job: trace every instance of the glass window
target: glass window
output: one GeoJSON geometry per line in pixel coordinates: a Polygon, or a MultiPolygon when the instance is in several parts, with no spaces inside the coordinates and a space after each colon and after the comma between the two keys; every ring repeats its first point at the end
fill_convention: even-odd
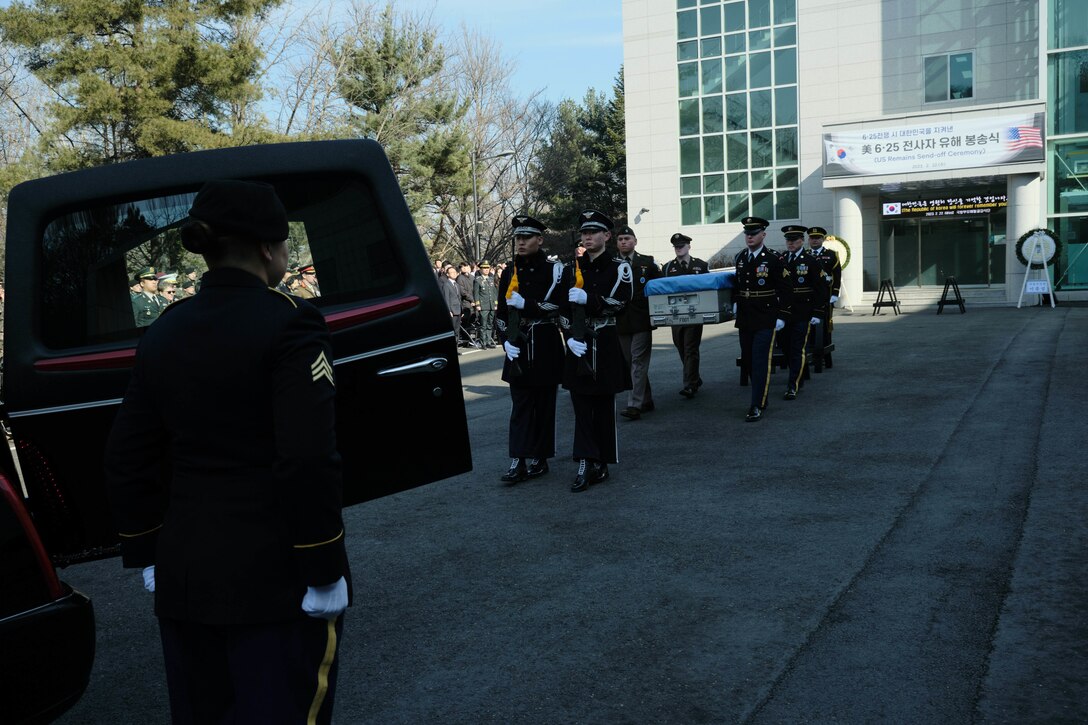
{"type": "Polygon", "coordinates": [[[679,94],[681,98],[697,95],[699,87],[698,70],[698,63],[686,63],[678,65],[679,81],[679,94]]]}
{"type": "MultiPolygon", "coordinates": [[[[1053,170],[1050,176],[1051,189],[1050,200],[1050,212],[1056,214],[1067,214],[1076,213],[1088,215],[1088,139],[1069,142],[1060,142],[1054,145],[1053,170]]],[[[1088,237],[1077,241],[1088,244],[1088,237]]]]}
{"type": "Polygon", "coordinates": [[[680,100],[679,105],[680,136],[689,136],[699,133],[699,101],[696,99],[680,100]]]}
{"type": "Polygon", "coordinates": [[[697,176],[692,177],[681,177],[681,195],[687,196],[700,194],[701,190],[701,179],[697,176]]]}
{"type": "Polygon", "coordinates": [[[728,129],[730,131],[747,129],[747,94],[741,93],[736,93],[726,96],[726,113],[728,129]]]}
{"type": "Polygon", "coordinates": [[[725,59],[726,75],[726,89],[729,91],[738,91],[747,89],[746,66],[747,56],[727,56],[725,59]]]}
{"type": "Polygon", "coordinates": [[[742,32],[725,36],[725,54],[734,54],[746,52],[746,35],[742,32]]]}
{"type": "Polygon", "coordinates": [[[738,194],[728,194],[728,208],[729,206],[728,219],[731,222],[738,222],[746,216],[750,216],[749,211],[749,197],[747,193],[742,193],[738,194]]]}
{"type": "Polygon", "coordinates": [[[704,223],[709,224],[717,224],[724,223],[725,219],[725,199],[724,195],[718,195],[705,197],[705,214],[704,223]]]}
{"type": "Polygon", "coordinates": [[[774,20],[775,24],[793,23],[796,22],[796,7],[795,0],[775,0],[774,5],[774,20]]]}
{"type": "Polygon", "coordinates": [[[748,151],[747,134],[743,133],[727,134],[727,162],[729,170],[748,170],[748,151]]]}
{"type": "Polygon", "coordinates": [[[769,50],[771,46],[771,28],[750,31],[748,35],[749,41],[749,51],[769,50]]]}
{"type": "Polygon", "coordinates": [[[774,51],[774,76],[776,85],[785,85],[792,84],[797,82],[797,63],[796,48],[789,48],[774,51]]]}
{"type": "Polygon", "coordinates": [[[702,216],[701,201],[701,197],[690,197],[681,199],[681,223],[684,225],[697,225],[701,223],[702,216]]]}
{"type": "Polygon", "coordinates": [[[720,35],[722,31],[721,14],[721,8],[718,4],[713,6],[705,7],[700,10],[701,28],[701,36],[720,35]]]}
{"type": "Polygon", "coordinates": [[[1081,0],[1050,0],[1049,7],[1050,49],[1057,49],[1088,45],[1088,4],[1081,0]]]}
{"type": "Polygon", "coordinates": [[[754,88],[767,87],[772,85],[771,80],[771,55],[768,51],[759,53],[750,53],[748,57],[750,62],[749,69],[749,87],[754,88]]]}
{"type": "Polygon", "coordinates": [[[973,97],[973,53],[967,52],[925,57],[924,62],[924,96],[927,103],[969,98],[973,97]]]}
{"type": "Polygon", "coordinates": [[[749,189],[748,182],[748,174],[743,172],[738,173],[728,173],[728,191],[733,192],[743,191],[745,192],[749,189]]]}
{"type": "Polygon", "coordinates": [[[751,93],[749,98],[750,108],[750,127],[755,128],[768,127],[772,126],[772,108],[771,103],[772,91],[768,90],[756,91],[751,93]]]}
{"type": "Polygon", "coordinates": [[[702,61],[702,91],[703,95],[710,95],[722,92],[722,60],[718,58],[702,61]]]}
{"type": "Polygon", "coordinates": [[[797,132],[796,128],[780,128],[775,130],[776,148],[776,165],[784,166],[797,163],[797,132]]]}
{"type": "Polygon", "coordinates": [[[798,190],[786,190],[776,192],[776,209],[775,218],[786,219],[799,218],[798,190]]]}
{"type": "Polygon", "coordinates": [[[700,172],[700,142],[698,138],[680,140],[680,148],[681,174],[696,174],[700,172]]]}
{"type": "Polygon", "coordinates": [[[757,170],[751,172],[751,188],[754,190],[765,190],[773,188],[774,174],[773,170],[769,169],[757,170]]]}
{"type": "Polygon", "coordinates": [[[720,56],[722,55],[722,41],[720,37],[710,38],[701,41],[701,54],[704,58],[720,56]]]}
{"type": "Polygon", "coordinates": [[[677,57],[678,61],[694,60],[698,58],[698,41],[685,41],[677,44],[677,57]]]}
{"type": "Polygon", "coordinates": [[[973,57],[971,53],[958,53],[949,55],[949,96],[953,99],[973,98],[973,57]]]}
{"type": "Polygon", "coordinates": [[[799,176],[797,167],[790,167],[786,168],[780,168],[776,170],[777,177],[776,184],[777,188],[794,187],[798,186],[798,182],[799,176]]]}
{"type": "Polygon", "coordinates": [[[767,26],[771,25],[770,0],[749,0],[749,27],[753,28],[767,26]]]}
{"type": "Polygon", "coordinates": [[[724,5],[724,26],[726,32],[734,32],[746,29],[745,14],[745,2],[733,2],[724,5]]]}
{"type": "Polygon", "coordinates": [[[1088,50],[1052,54],[1048,60],[1049,111],[1048,115],[1051,132],[1055,134],[1083,133],[1088,132],[1088,50]]]}
{"type": "Polygon", "coordinates": [[[773,166],[773,141],[772,143],[773,132],[769,129],[766,130],[750,132],[751,156],[751,168],[768,167],[773,166]]]}
{"type": "Polygon", "coordinates": [[[775,89],[775,125],[789,125],[797,123],[797,86],[790,86],[775,89]]]}
{"type": "Polygon", "coordinates": [[[725,192],[725,176],[722,174],[715,174],[713,175],[708,175],[704,177],[704,193],[709,194],[720,194],[725,192]]]}
{"type": "Polygon", "coordinates": [[[768,219],[775,219],[774,208],[774,192],[759,192],[751,194],[752,210],[752,215],[768,219]]]}
{"type": "Polygon", "coordinates": [[[702,99],[702,129],[703,133],[720,133],[724,130],[723,123],[723,119],[722,96],[714,96],[708,97],[702,99]]]}
{"type": "Polygon", "coordinates": [[[774,43],[775,47],[787,46],[796,44],[796,25],[789,25],[780,27],[774,29],[774,43]]]}
{"type": "Polygon", "coordinates": [[[925,92],[925,102],[940,102],[948,99],[947,73],[947,56],[943,55],[924,58],[925,92]]]}
{"type": "Polygon", "coordinates": [[[697,0],[677,0],[677,9],[682,9],[695,7],[697,4],[697,0]]]}
{"type": "Polygon", "coordinates": [[[707,172],[724,171],[724,156],[723,135],[703,136],[703,171],[707,172]]]}
{"type": "Polygon", "coordinates": [[[698,31],[697,27],[698,19],[698,15],[696,10],[690,10],[677,13],[677,27],[678,39],[683,40],[691,39],[697,37],[698,31]]]}

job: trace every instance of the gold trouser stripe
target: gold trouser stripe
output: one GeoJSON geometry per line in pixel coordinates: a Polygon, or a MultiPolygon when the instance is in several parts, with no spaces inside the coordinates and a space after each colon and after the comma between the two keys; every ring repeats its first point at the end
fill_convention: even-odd
{"type": "Polygon", "coordinates": [[[317,688],[308,713],[307,725],[316,725],[317,717],[328,689],[328,674],[335,659],[337,636],[335,627],[336,619],[327,621],[327,642],[324,656],[318,670],[317,688]]]}
{"type": "Polygon", "coordinates": [[[343,528],[341,532],[331,539],[321,542],[310,544],[297,544],[292,547],[296,549],[301,549],[314,548],[332,543],[343,537],[344,533],[343,528]]]}
{"type": "Polygon", "coordinates": [[[158,525],[145,531],[133,534],[127,534],[119,531],[119,536],[123,538],[135,538],[149,534],[162,528],[163,524],[158,525]]]}
{"type": "Polygon", "coordinates": [[[767,367],[764,387],[761,399],[761,408],[765,408],[767,400],[770,382],[773,355],[774,353],[774,344],[777,331],[773,329],[766,363],[767,367]]]}
{"type": "Polygon", "coordinates": [[[799,389],[807,361],[806,348],[807,344],[807,340],[811,331],[811,324],[808,325],[806,325],[806,331],[801,348],[801,365],[797,377],[794,381],[793,385],[795,390],[799,389]]]}

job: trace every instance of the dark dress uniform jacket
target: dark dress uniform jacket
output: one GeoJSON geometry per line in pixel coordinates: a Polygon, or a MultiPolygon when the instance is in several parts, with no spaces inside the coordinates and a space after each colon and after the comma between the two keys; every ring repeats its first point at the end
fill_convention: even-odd
{"type": "Polygon", "coordinates": [[[791,312],[794,321],[806,321],[815,316],[822,316],[826,314],[826,308],[829,295],[823,269],[817,257],[802,248],[792,261],[788,252],[782,256],[784,267],[789,273],[788,280],[791,286],[791,312]]]}
{"type": "Polygon", "coordinates": [[[334,388],[329,335],[321,313],[311,304],[270,289],[254,275],[234,268],[206,272],[200,294],[170,306],[140,341],[130,384],[107,444],[106,469],[111,503],[121,535],[123,563],[128,567],[156,566],[155,612],[159,617],[218,625],[271,623],[305,616],[300,607],[307,586],[329,585],[348,573],[341,516],[341,472],[335,437],[334,388]]]}
{"type": "Polygon", "coordinates": [[[652,329],[649,316],[649,302],[644,293],[646,282],[661,276],[661,272],[652,256],[639,254],[634,251],[629,262],[632,270],[632,281],[633,287],[632,298],[622,311],[616,315],[617,332],[622,335],[630,335],[641,332],[647,332],[652,329]]]}
{"type": "Polygon", "coordinates": [[[789,322],[791,295],[791,289],[780,257],[764,246],[755,260],[749,261],[747,248],[735,257],[735,277],[731,301],[737,304],[736,328],[747,330],[773,329],[778,318],[789,322]]]}
{"type": "Polygon", "coordinates": [[[580,266],[583,278],[583,288],[587,294],[586,314],[588,330],[596,329],[596,339],[589,335],[585,341],[589,347],[585,353],[594,365],[596,376],[578,374],[579,360],[567,349],[563,380],[563,387],[573,392],[591,395],[610,395],[631,389],[630,367],[624,359],[615,324],[598,326],[594,322],[600,323],[616,316],[631,299],[633,291],[632,273],[628,264],[616,258],[606,250],[592,261],[588,254],[574,260],[567,268],[562,299],[565,332],[570,336],[572,332],[569,327],[575,305],[569,302],[569,289],[574,286],[576,265],[580,266]]]}
{"type": "Polygon", "coordinates": [[[560,301],[565,302],[567,291],[562,277],[563,267],[560,262],[549,262],[542,249],[531,255],[515,257],[502,274],[498,287],[497,325],[501,343],[509,341],[522,350],[517,360],[522,371],[521,376],[510,376],[511,361],[505,357],[502,379],[514,386],[558,385],[562,378],[564,345],[558,322],[560,301]],[[518,292],[525,300],[525,307],[520,312],[522,338],[515,343],[515,333],[508,326],[510,310],[506,295],[516,268],[518,277],[518,292]],[[560,273],[560,280],[553,285],[556,268],[560,273]]]}
{"type": "Polygon", "coordinates": [[[842,268],[837,253],[824,245],[817,249],[809,248],[807,251],[819,260],[825,273],[831,277],[828,283],[828,295],[838,296],[841,288],[841,280],[842,268]]]}

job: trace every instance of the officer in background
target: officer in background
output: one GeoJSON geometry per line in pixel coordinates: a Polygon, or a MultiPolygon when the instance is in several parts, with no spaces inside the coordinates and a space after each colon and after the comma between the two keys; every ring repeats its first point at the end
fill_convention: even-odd
{"type": "Polygon", "coordinates": [[[586,252],[572,262],[567,277],[567,303],[564,307],[564,328],[568,349],[563,376],[563,386],[569,391],[575,415],[573,457],[579,464],[571,489],[574,493],[584,491],[591,485],[609,478],[608,463],[618,463],[615,394],[631,389],[630,367],[624,359],[616,329],[616,316],[631,299],[633,291],[632,271],[628,264],[612,256],[606,247],[612,236],[613,221],[598,210],[584,210],[578,218],[581,242],[586,252]]]}
{"type": "Polygon", "coordinates": [[[630,302],[616,315],[616,330],[625,361],[629,365],[632,385],[628,398],[628,406],[619,413],[630,420],[638,420],[642,413],[654,410],[654,402],[648,372],[652,349],[652,329],[649,316],[649,302],[644,292],[646,282],[659,277],[661,273],[653,257],[635,252],[637,238],[631,226],[623,226],[617,232],[616,241],[619,258],[630,266],[633,274],[633,295],[630,302]]]}
{"type": "Polygon", "coordinates": [[[315,268],[313,264],[307,264],[299,268],[299,284],[294,290],[295,294],[304,299],[315,299],[321,296],[315,268]]]}
{"type": "Polygon", "coordinates": [[[790,286],[780,257],[765,246],[767,220],[756,217],[744,217],[742,221],[746,248],[735,256],[735,280],[732,294],[733,308],[740,339],[742,365],[749,371],[751,386],[751,401],[745,422],[758,422],[766,409],[775,334],[784,328],[790,313],[790,286]]]}
{"type": "Polygon", "coordinates": [[[491,349],[495,347],[492,336],[495,320],[495,313],[498,303],[498,290],[496,286],[491,266],[485,259],[480,265],[480,274],[473,280],[473,298],[475,309],[480,318],[481,329],[480,334],[480,342],[485,349],[491,349]]]}
{"type": "Polygon", "coordinates": [[[273,290],[287,265],[288,214],[271,185],[245,181],[209,181],[196,196],[180,235],[187,251],[204,255],[209,267],[199,295],[171,305],[146,332],[137,349],[131,380],[107,442],[105,461],[109,501],[119,529],[123,566],[143,568],[144,586],[155,595],[173,723],[330,722],[337,674],[337,652],[350,590],[342,517],[341,465],[335,437],[335,384],[330,337],[321,313],[309,303],[273,290]],[[180,392],[186,396],[186,406],[173,405],[180,392]]]}
{"type": "MultiPolygon", "coordinates": [[[[810,251],[820,262],[821,266],[824,271],[829,295],[825,314],[822,319],[821,334],[817,339],[821,339],[824,347],[830,346],[832,340],[833,324],[832,320],[834,304],[838,301],[841,285],[842,268],[837,253],[833,250],[824,246],[824,241],[827,234],[825,229],[821,227],[812,227],[807,230],[810,251]]],[[[830,352],[826,357],[825,365],[830,368],[830,352]]]]}
{"type": "MultiPolygon", "coordinates": [[[[682,362],[684,387],[680,390],[680,394],[689,400],[694,397],[703,383],[700,374],[700,348],[703,331],[703,324],[671,325],[672,339],[682,362]]],[[[674,233],[670,240],[676,255],[675,259],[668,262],[663,266],[663,276],[668,277],[695,274],[706,274],[709,270],[708,264],[703,260],[690,256],[691,238],[681,233],[674,233]]]]}
{"type": "Polygon", "coordinates": [[[141,288],[140,293],[132,298],[132,304],[135,326],[139,328],[149,326],[158,319],[159,315],[166,305],[164,301],[158,294],[158,281],[155,267],[145,267],[137,275],[141,288]]]}
{"type": "Polygon", "coordinates": [[[804,248],[805,226],[788,225],[781,228],[786,241],[787,250],[781,257],[791,289],[791,314],[784,329],[778,337],[778,341],[788,363],[789,377],[783,400],[794,400],[802,383],[806,360],[805,350],[808,346],[810,335],[818,335],[821,316],[826,312],[827,288],[823,270],[818,259],[804,248]]]}
{"type": "Polygon", "coordinates": [[[455,339],[455,343],[459,343],[459,337],[461,325],[461,287],[456,283],[457,269],[452,265],[447,265],[442,278],[438,280],[441,292],[450,314],[452,327],[455,339]]]}
{"type": "Polygon", "coordinates": [[[506,357],[501,378],[509,384],[512,405],[509,427],[509,453],[512,459],[508,470],[500,479],[509,485],[544,475],[549,471],[547,459],[555,455],[555,421],[557,389],[562,378],[564,353],[562,336],[558,327],[559,309],[564,295],[562,263],[549,261],[542,248],[545,225],[529,215],[517,215],[511,220],[516,255],[503,272],[498,284],[497,327],[506,357]]]}

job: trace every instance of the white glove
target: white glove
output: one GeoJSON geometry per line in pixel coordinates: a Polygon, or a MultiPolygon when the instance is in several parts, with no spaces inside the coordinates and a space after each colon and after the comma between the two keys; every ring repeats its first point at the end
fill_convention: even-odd
{"type": "Polygon", "coordinates": [[[810,320],[810,325],[820,325],[821,321],[819,317],[818,317],[813,316],[810,320]]]}
{"type": "Polygon", "coordinates": [[[517,292],[513,292],[510,296],[507,302],[508,305],[517,309],[524,309],[525,305],[525,299],[517,292]]]}
{"type": "Polygon", "coordinates": [[[348,600],[346,579],[342,577],[333,584],[315,587],[307,587],[307,591],[302,601],[301,609],[310,617],[331,620],[336,618],[347,608],[348,600]]]}
{"type": "Polygon", "coordinates": [[[781,319],[777,319],[775,325],[775,331],[781,331],[785,325],[785,321],[781,319]]]}
{"type": "Polygon", "coordinates": [[[154,593],[156,588],[155,581],[155,566],[151,565],[143,569],[142,572],[145,589],[149,592],[154,593]]]}
{"type": "Polygon", "coordinates": [[[574,338],[569,338],[567,344],[573,354],[577,357],[582,357],[586,352],[588,348],[587,344],[574,338]]]}
{"type": "Polygon", "coordinates": [[[587,294],[583,288],[573,287],[569,289],[568,300],[574,304],[585,305],[588,298],[587,294]]]}
{"type": "Polygon", "coordinates": [[[831,295],[830,300],[830,302],[832,305],[836,303],[839,299],[837,295],[831,295]]]}
{"type": "Polygon", "coordinates": [[[733,303],[732,306],[732,313],[734,317],[736,316],[737,312],[737,303],[733,303]]]}
{"type": "Polygon", "coordinates": [[[512,361],[516,359],[520,354],[520,348],[513,345],[509,342],[504,342],[503,347],[505,352],[508,359],[512,361]]]}

